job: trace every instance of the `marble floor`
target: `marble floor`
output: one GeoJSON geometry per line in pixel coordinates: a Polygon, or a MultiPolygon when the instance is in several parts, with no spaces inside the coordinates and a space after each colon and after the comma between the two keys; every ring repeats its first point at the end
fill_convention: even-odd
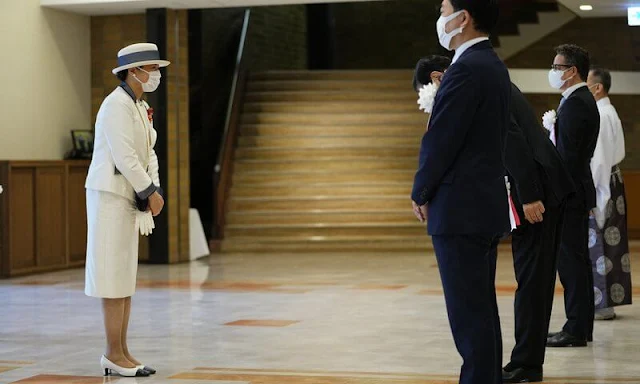
{"type": "MultiPolygon", "coordinates": [[[[460,362],[451,337],[434,256],[427,254],[313,254],[267,255],[237,254],[216,256],[177,266],[142,265],[139,272],[138,291],[134,297],[130,333],[130,348],[137,358],[158,369],[158,375],[147,378],[102,377],[99,362],[104,346],[100,301],[83,295],[84,273],[81,269],[0,281],[0,383],[92,383],[248,384],[455,384],[460,362]]],[[[619,308],[617,321],[597,322],[594,342],[588,348],[547,350],[546,383],[640,383],[640,305],[619,308]]],[[[501,252],[497,282],[506,353],[513,347],[513,295],[515,287],[509,252],[501,252]]],[[[557,292],[552,328],[557,330],[563,322],[561,288],[557,292]]],[[[640,271],[640,255],[634,251],[633,266],[640,271]]]]}

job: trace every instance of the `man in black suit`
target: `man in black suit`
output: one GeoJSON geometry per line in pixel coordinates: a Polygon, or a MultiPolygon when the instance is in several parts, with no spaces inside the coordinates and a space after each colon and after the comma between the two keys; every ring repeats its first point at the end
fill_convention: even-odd
{"type": "Polygon", "coordinates": [[[567,320],[561,332],[550,334],[546,344],[550,347],[580,347],[585,346],[593,338],[594,302],[593,279],[588,248],[588,225],[589,213],[596,205],[596,194],[590,167],[590,162],[596,146],[600,119],[596,103],[585,82],[588,76],[590,67],[589,53],[577,45],[562,45],[556,48],[556,55],[549,76],[550,86],[564,91],[557,114],[557,120],[552,134],[560,155],[573,178],[576,192],[567,202],[564,217],[560,251],[558,255],[558,273],[564,289],[565,309],[567,320]]]}
{"type": "Polygon", "coordinates": [[[450,324],[456,346],[463,360],[460,378],[460,384],[502,384],[502,342],[495,288],[497,246],[501,235],[509,229],[508,205],[503,162],[504,141],[509,124],[510,80],[506,67],[493,50],[487,37],[499,19],[497,0],[443,0],[437,28],[441,45],[447,49],[456,51],[452,64],[444,75],[435,99],[428,129],[422,140],[418,170],[415,175],[412,197],[415,215],[422,221],[426,221],[428,208],[428,230],[432,238],[442,282],[450,324]]]}
{"type": "Polygon", "coordinates": [[[512,246],[516,278],[518,285],[515,297],[515,334],[516,344],[512,352],[511,361],[504,368],[503,383],[542,382],[545,350],[556,280],[556,255],[559,249],[565,200],[575,191],[571,177],[558,153],[540,125],[533,109],[519,89],[512,84],[511,93],[511,123],[505,144],[505,165],[508,171],[514,204],[520,217],[525,219],[512,233],[512,246]]]}
{"type": "MultiPolygon", "coordinates": [[[[512,83],[511,88],[511,122],[505,144],[505,156],[504,161],[509,177],[515,207],[522,222],[512,233],[514,265],[518,286],[515,302],[515,328],[516,345],[512,353],[511,362],[504,367],[503,383],[540,382],[543,377],[542,369],[545,353],[545,347],[554,294],[556,271],[556,255],[559,249],[564,203],[574,189],[572,179],[557,151],[540,125],[533,109],[519,89],[512,83]]],[[[432,82],[438,87],[440,78],[450,65],[450,58],[433,55],[419,60],[414,73],[414,90],[432,82]]]]}

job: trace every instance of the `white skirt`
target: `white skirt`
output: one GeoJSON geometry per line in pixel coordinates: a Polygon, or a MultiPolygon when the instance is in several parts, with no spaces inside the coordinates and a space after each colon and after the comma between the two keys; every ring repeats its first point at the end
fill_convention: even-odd
{"type": "Polygon", "coordinates": [[[136,209],[133,201],[112,193],[86,189],[87,221],[88,226],[85,277],[85,294],[92,297],[105,298],[123,298],[132,296],[135,292],[138,263],[138,249],[139,235],[135,228],[135,221],[136,209]]]}

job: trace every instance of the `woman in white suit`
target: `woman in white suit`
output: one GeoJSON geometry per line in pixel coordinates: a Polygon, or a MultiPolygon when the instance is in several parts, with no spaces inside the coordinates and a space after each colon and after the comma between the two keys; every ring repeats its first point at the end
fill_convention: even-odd
{"type": "Polygon", "coordinates": [[[141,98],[145,92],[153,92],[159,87],[161,75],[158,68],[170,65],[168,61],[161,60],[156,44],[141,43],[127,46],[118,53],[118,67],[112,71],[122,83],[102,103],[96,119],[94,151],[86,182],[88,234],[86,264],[85,295],[102,299],[107,348],[101,359],[101,365],[105,375],[115,372],[123,376],[146,376],[155,373],[154,369],[145,366],[131,355],[127,346],[127,332],[131,307],[131,297],[135,292],[138,257],[138,233],[148,236],[153,228],[153,216],[157,216],[163,209],[164,201],[161,195],[158,161],[154,150],[157,134],[153,128],[152,109],[141,98]]]}

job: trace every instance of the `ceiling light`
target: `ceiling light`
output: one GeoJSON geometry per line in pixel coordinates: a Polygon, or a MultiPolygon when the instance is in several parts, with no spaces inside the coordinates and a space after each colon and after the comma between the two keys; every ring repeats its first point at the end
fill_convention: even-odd
{"type": "Polygon", "coordinates": [[[631,26],[640,26],[640,7],[629,7],[628,10],[628,25],[631,26]]]}
{"type": "Polygon", "coordinates": [[[580,10],[585,11],[589,11],[593,10],[593,6],[589,5],[580,5],[580,10]]]}

